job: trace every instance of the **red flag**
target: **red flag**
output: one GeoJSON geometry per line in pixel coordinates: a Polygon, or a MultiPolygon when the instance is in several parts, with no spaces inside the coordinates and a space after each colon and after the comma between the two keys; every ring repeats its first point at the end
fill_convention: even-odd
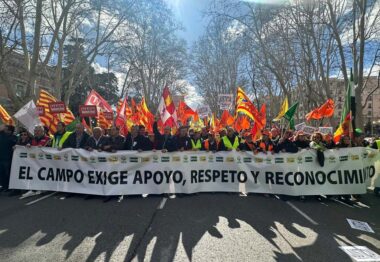
{"type": "Polygon", "coordinates": [[[235,123],[235,127],[234,127],[236,131],[240,132],[242,130],[251,128],[250,127],[250,123],[246,116],[244,114],[243,116],[239,116],[236,120],[235,123]]]}
{"type": "Polygon", "coordinates": [[[306,116],[306,120],[309,121],[312,119],[317,120],[327,117],[332,117],[334,113],[334,102],[332,99],[328,99],[324,104],[308,113],[306,116]]]}
{"type": "Polygon", "coordinates": [[[126,112],[127,102],[127,98],[125,98],[117,114],[115,122],[115,126],[118,126],[120,129],[120,133],[125,136],[126,134],[127,136],[127,128],[126,124],[127,120],[125,112],[126,112]]]}
{"type": "Polygon", "coordinates": [[[183,125],[186,125],[187,123],[188,118],[193,117],[195,117],[196,113],[196,112],[191,109],[184,101],[179,101],[179,103],[177,111],[177,115],[178,119],[182,122],[183,125]]]}
{"type": "Polygon", "coordinates": [[[221,127],[230,126],[234,123],[234,119],[229,113],[227,110],[224,110],[221,117],[220,121],[220,125],[221,127]]]}
{"type": "Polygon", "coordinates": [[[107,112],[112,112],[112,108],[104,98],[94,90],[92,90],[88,96],[85,102],[85,105],[94,105],[102,109],[107,112]]]}
{"type": "Polygon", "coordinates": [[[177,125],[177,116],[175,106],[170,94],[169,90],[170,89],[166,86],[163,91],[163,94],[161,98],[160,103],[158,107],[158,111],[159,113],[164,126],[176,127],[177,125]]]}

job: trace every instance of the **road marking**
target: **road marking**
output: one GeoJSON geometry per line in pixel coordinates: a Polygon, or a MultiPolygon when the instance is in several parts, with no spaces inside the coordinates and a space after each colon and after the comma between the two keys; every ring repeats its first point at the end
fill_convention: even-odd
{"type": "Polygon", "coordinates": [[[318,223],[311,218],[301,210],[294,205],[290,202],[286,201],[287,204],[300,214],[306,219],[314,225],[318,225],[318,223]]]}
{"type": "Polygon", "coordinates": [[[57,192],[53,192],[53,193],[46,195],[40,198],[30,202],[26,203],[26,205],[31,205],[45,199],[54,195],[58,193],[57,192]]]}
{"type": "Polygon", "coordinates": [[[160,204],[157,209],[163,209],[167,200],[167,198],[165,197],[161,200],[160,204]]]}
{"type": "Polygon", "coordinates": [[[346,206],[351,208],[355,208],[354,207],[346,203],[344,203],[344,202],[337,199],[333,199],[334,201],[346,206]]]}

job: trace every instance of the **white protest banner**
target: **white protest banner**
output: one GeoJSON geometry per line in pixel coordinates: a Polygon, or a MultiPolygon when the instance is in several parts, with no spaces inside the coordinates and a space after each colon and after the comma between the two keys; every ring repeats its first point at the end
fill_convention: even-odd
{"type": "Polygon", "coordinates": [[[333,133],[333,127],[319,127],[319,132],[320,132],[325,135],[330,134],[332,135],[333,133]]]}
{"type": "Polygon", "coordinates": [[[356,220],[351,219],[347,219],[348,223],[350,224],[351,228],[368,232],[374,233],[373,229],[368,225],[368,223],[356,220]]]}
{"type": "Polygon", "coordinates": [[[340,249],[341,249],[355,261],[362,262],[362,261],[371,262],[376,261],[380,261],[380,255],[379,255],[371,250],[364,246],[341,246],[340,249]]]}
{"type": "Polygon", "coordinates": [[[16,147],[13,157],[10,184],[10,188],[19,189],[58,191],[102,195],[156,194],[169,193],[224,192],[239,192],[239,186],[244,185],[246,192],[283,194],[287,195],[356,194],[366,194],[367,181],[375,174],[374,160],[379,156],[377,150],[357,147],[357,148],[324,151],[326,159],[324,167],[318,165],[315,150],[304,150],[296,154],[284,153],[273,155],[267,155],[260,153],[256,155],[250,152],[220,152],[216,153],[198,152],[175,152],[171,153],[151,152],[121,151],[114,153],[88,151],[80,149],[64,149],[60,151],[55,149],[34,147],[30,148],[16,147]]]}
{"type": "Polygon", "coordinates": [[[303,123],[302,123],[295,125],[295,130],[298,131],[303,130],[303,129],[306,125],[304,121],[303,123]]]}
{"type": "Polygon", "coordinates": [[[36,106],[33,101],[32,99],[30,102],[29,102],[25,105],[16,113],[15,113],[14,117],[20,122],[27,128],[29,132],[33,134],[35,125],[40,125],[42,124],[39,118],[39,114],[36,106]]]}
{"type": "Polygon", "coordinates": [[[312,134],[318,130],[317,128],[310,126],[305,126],[307,125],[303,126],[302,131],[307,134],[312,134]]]}

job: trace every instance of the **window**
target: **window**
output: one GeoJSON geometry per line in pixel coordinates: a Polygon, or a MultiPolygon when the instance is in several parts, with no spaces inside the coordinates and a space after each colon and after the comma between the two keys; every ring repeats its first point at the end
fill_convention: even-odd
{"type": "Polygon", "coordinates": [[[342,109],[342,104],[338,104],[338,109],[342,109]]]}
{"type": "Polygon", "coordinates": [[[16,96],[20,97],[24,96],[25,90],[25,86],[22,84],[16,84],[16,93],[15,91],[16,96]]]}
{"type": "Polygon", "coordinates": [[[338,102],[342,102],[342,97],[339,97],[338,100],[338,102]]]}
{"type": "Polygon", "coordinates": [[[367,115],[370,116],[372,115],[372,112],[370,111],[368,111],[367,115]]]}
{"type": "Polygon", "coordinates": [[[368,105],[368,109],[372,108],[372,104],[370,102],[368,105]]]}

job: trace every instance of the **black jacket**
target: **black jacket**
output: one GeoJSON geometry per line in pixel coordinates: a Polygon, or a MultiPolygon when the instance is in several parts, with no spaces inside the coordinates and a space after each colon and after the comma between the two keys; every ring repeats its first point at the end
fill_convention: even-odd
{"type": "Polygon", "coordinates": [[[240,143],[239,148],[240,150],[245,151],[251,151],[255,150],[257,145],[253,142],[250,143],[250,145],[248,144],[247,140],[246,142],[242,143],[240,143]],[[253,147],[250,147],[250,146],[251,145],[253,147]]]}
{"type": "Polygon", "coordinates": [[[83,133],[82,138],[79,144],[79,147],[77,147],[76,138],[76,132],[72,132],[64,143],[62,147],[65,148],[80,148],[85,149],[87,145],[87,142],[90,137],[86,132],[83,133]]]}
{"type": "Polygon", "coordinates": [[[125,137],[120,135],[119,135],[115,137],[110,136],[109,138],[108,136],[108,145],[112,146],[111,147],[108,151],[117,150],[115,151],[122,150],[123,150],[125,145],[125,137]]]}
{"type": "Polygon", "coordinates": [[[13,146],[15,146],[17,141],[17,137],[14,135],[9,135],[4,132],[0,132],[0,161],[11,161],[13,154],[13,146]]]}
{"type": "Polygon", "coordinates": [[[190,137],[186,136],[184,137],[176,136],[175,139],[175,143],[178,149],[178,150],[182,148],[185,150],[191,150],[192,148],[191,140],[190,137]]]}
{"type": "Polygon", "coordinates": [[[286,139],[278,144],[276,152],[282,152],[280,151],[285,150],[285,152],[291,153],[295,153],[298,152],[298,148],[296,144],[288,139],[286,139]]]}
{"type": "Polygon", "coordinates": [[[154,122],[153,126],[153,130],[155,135],[156,145],[156,149],[159,150],[165,149],[170,152],[176,151],[177,150],[176,139],[175,137],[170,135],[168,136],[162,135],[159,131],[157,126],[157,122],[154,122]]]}
{"type": "Polygon", "coordinates": [[[311,147],[308,145],[310,145],[310,141],[304,140],[306,141],[302,141],[298,140],[294,142],[298,148],[302,148],[303,149],[311,147]]]}
{"type": "Polygon", "coordinates": [[[86,145],[86,149],[90,149],[89,148],[97,150],[99,149],[103,150],[104,146],[108,145],[109,144],[109,140],[108,137],[104,136],[101,136],[98,142],[96,140],[92,135],[87,141],[86,145]]]}
{"type": "Polygon", "coordinates": [[[134,138],[133,139],[130,133],[129,133],[126,138],[125,140],[124,147],[125,150],[140,150],[145,151],[152,150],[153,146],[151,142],[147,137],[140,135],[138,135],[134,138]]]}

